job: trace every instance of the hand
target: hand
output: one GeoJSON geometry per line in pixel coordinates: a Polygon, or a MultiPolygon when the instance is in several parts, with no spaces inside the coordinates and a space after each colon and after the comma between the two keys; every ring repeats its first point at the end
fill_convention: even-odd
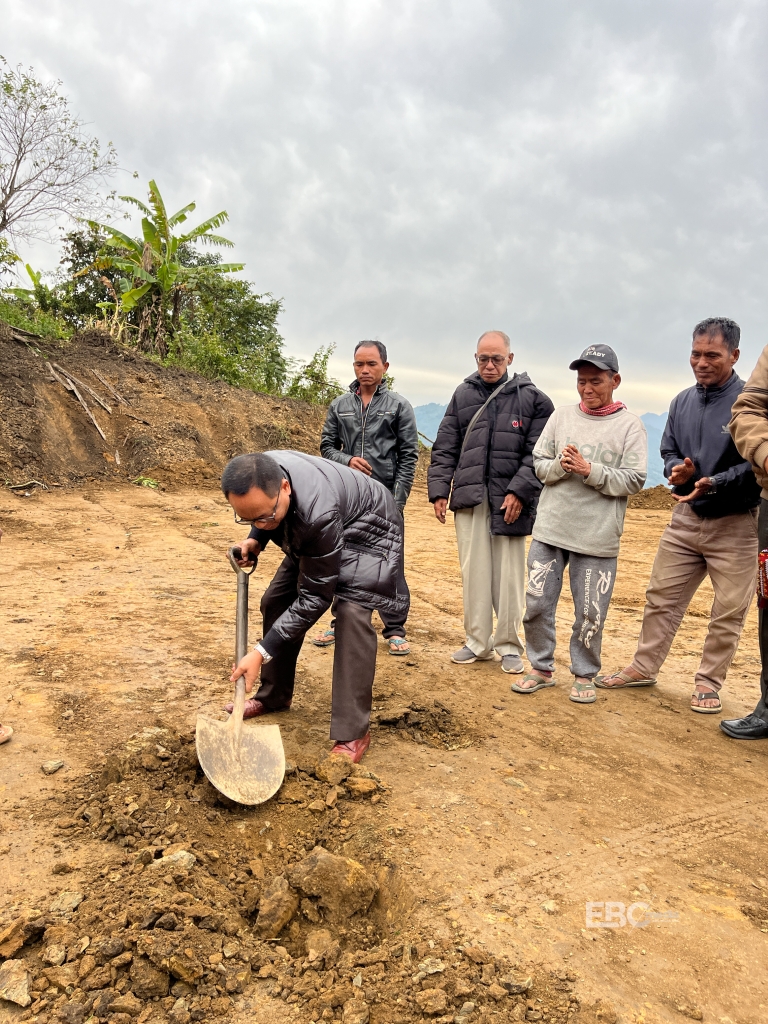
{"type": "Polygon", "coordinates": [[[235,683],[241,676],[245,676],[245,685],[246,693],[252,692],[254,684],[259,675],[263,661],[263,657],[257,650],[253,650],[244,656],[237,665],[233,664],[233,670],[230,679],[230,683],[235,683]]]}
{"type": "Polygon", "coordinates": [[[368,462],[362,457],[352,457],[349,463],[349,467],[353,469],[361,472],[369,476],[372,474],[372,468],[368,462]]]}
{"type": "Polygon", "coordinates": [[[712,485],[712,480],[708,477],[703,477],[697,481],[692,492],[685,496],[671,495],[678,503],[689,503],[703,497],[708,492],[712,485]]]}
{"type": "Polygon", "coordinates": [[[434,503],[434,509],[436,517],[440,523],[445,524],[446,520],[446,514],[448,502],[446,498],[439,498],[434,503]]]}
{"type": "Polygon", "coordinates": [[[683,463],[673,468],[668,478],[669,482],[672,486],[678,486],[683,485],[689,481],[695,472],[695,466],[691,459],[686,457],[683,463]]]}
{"type": "Polygon", "coordinates": [[[254,538],[249,537],[239,544],[241,555],[240,559],[236,559],[238,565],[242,567],[254,564],[257,560],[261,549],[258,541],[254,538]]]}
{"type": "Polygon", "coordinates": [[[563,468],[566,472],[578,474],[584,477],[588,477],[591,471],[591,463],[586,461],[581,454],[576,446],[572,444],[567,444],[564,449],[560,461],[563,468]]]}
{"type": "Polygon", "coordinates": [[[501,507],[504,512],[504,522],[508,524],[514,523],[519,517],[522,511],[523,506],[521,501],[515,494],[509,493],[505,497],[501,507]]]}

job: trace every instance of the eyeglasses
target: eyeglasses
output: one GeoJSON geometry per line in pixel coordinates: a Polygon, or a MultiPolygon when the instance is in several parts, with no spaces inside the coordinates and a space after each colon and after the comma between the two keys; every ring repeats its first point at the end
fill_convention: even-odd
{"type": "Polygon", "coordinates": [[[234,511],[234,518],[237,525],[249,525],[256,526],[260,524],[264,525],[274,521],[276,518],[277,509],[280,497],[280,492],[279,492],[271,515],[266,516],[262,516],[251,519],[242,519],[234,511]]]}
{"type": "Polygon", "coordinates": [[[498,367],[506,364],[508,357],[501,355],[487,356],[489,355],[475,355],[476,360],[479,365],[486,365],[491,362],[498,367]]]}

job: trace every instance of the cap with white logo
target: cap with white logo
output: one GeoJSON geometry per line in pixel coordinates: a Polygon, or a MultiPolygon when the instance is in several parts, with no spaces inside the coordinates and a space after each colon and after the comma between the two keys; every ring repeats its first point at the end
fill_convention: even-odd
{"type": "Polygon", "coordinates": [[[579,358],[570,363],[569,369],[576,370],[585,364],[591,364],[602,370],[607,370],[613,373],[618,373],[619,369],[618,359],[613,349],[605,345],[591,345],[584,350],[579,358]]]}

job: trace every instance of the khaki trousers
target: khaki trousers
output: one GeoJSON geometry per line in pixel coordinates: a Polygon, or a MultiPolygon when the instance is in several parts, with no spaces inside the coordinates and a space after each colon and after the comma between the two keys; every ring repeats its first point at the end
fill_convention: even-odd
{"type": "Polygon", "coordinates": [[[523,654],[523,645],[519,636],[524,604],[525,568],[525,537],[496,536],[490,533],[490,510],[487,496],[480,506],[455,512],[454,517],[463,586],[464,623],[467,646],[479,657],[489,656],[494,650],[500,654],[523,654]],[[494,612],[497,620],[494,632],[494,612]]]}
{"type": "Polygon", "coordinates": [[[678,505],[661,538],[647,592],[641,632],[632,667],[648,678],[655,678],[665,659],[691,599],[705,577],[709,574],[715,594],[699,670],[694,683],[720,691],[736,649],[755,587],[758,550],[757,527],[757,510],[715,519],[701,519],[686,505],[678,505]]]}

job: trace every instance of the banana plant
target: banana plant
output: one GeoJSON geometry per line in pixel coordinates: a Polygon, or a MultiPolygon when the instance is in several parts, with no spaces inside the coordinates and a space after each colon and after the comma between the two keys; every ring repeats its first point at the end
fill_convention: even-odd
{"type": "Polygon", "coordinates": [[[103,232],[106,237],[103,254],[90,266],[79,272],[76,277],[94,270],[116,269],[121,275],[119,292],[115,292],[115,303],[105,303],[127,314],[140,309],[138,340],[139,349],[152,351],[164,359],[168,352],[168,338],[172,338],[177,328],[184,295],[197,291],[204,276],[211,273],[226,274],[242,270],[243,263],[216,264],[202,267],[184,265],[180,258],[182,246],[200,243],[231,249],[234,243],[215,232],[229,219],[226,211],[221,211],[183,234],[173,232],[197,208],[194,202],[188,204],[169,217],[156,181],[151,180],[148,191],[148,205],[133,196],[120,196],[123,201],[138,208],[142,214],[142,238],[134,238],[113,226],[87,220],[90,228],[103,232]]]}
{"type": "Polygon", "coordinates": [[[24,265],[32,284],[32,288],[14,287],[5,287],[2,292],[14,295],[25,302],[32,303],[36,302],[40,309],[46,312],[57,310],[60,305],[60,301],[57,287],[51,288],[42,281],[42,272],[35,272],[29,263],[24,265]]]}

